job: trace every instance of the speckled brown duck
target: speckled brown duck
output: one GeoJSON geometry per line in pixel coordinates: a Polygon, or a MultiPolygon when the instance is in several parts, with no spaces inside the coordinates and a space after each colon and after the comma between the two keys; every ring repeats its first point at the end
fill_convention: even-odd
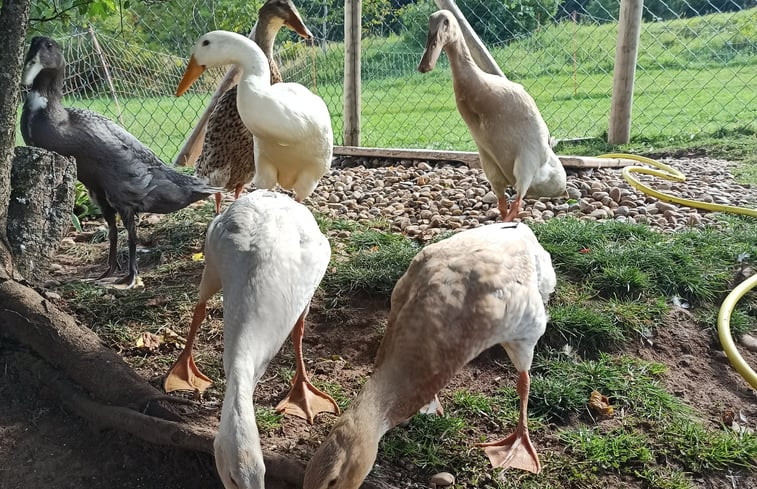
{"type": "MultiPolygon", "coordinates": [[[[228,191],[234,191],[235,199],[238,198],[244,186],[252,180],[255,172],[253,136],[243,123],[237,108],[237,88],[235,85],[221,96],[208,121],[202,149],[195,168],[195,176],[211,185],[225,188],[228,191]]],[[[268,59],[271,74],[270,79],[271,84],[279,83],[283,80],[273,56],[273,47],[276,36],[282,26],[286,26],[306,38],[311,38],[312,34],[304,24],[297,9],[291,0],[268,0],[259,10],[253,38],[268,59]]],[[[220,213],[221,192],[215,194],[216,212],[220,213]]]]}

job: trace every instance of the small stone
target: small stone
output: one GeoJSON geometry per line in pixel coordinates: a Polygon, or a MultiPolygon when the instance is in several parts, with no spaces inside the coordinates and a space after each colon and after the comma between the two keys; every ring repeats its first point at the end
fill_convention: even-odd
{"type": "Polygon", "coordinates": [[[535,210],[542,211],[546,210],[547,207],[545,203],[541,201],[536,201],[533,206],[534,211],[535,210]]]}
{"type": "Polygon", "coordinates": [[[451,474],[447,472],[441,472],[432,476],[429,481],[434,487],[438,488],[442,488],[447,487],[453,485],[455,481],[455,477],[451,474]]]}
{"type": "Polygon", "coordinates": [[[578,203],[578,206],[581,211],[585,212],[589,212],[593,209],[593,205],[586,199],[580,199],[578,203]]]}
{"type": "Polygon", "coordinates": [[[607,211],[603,209],[594,209],[589,215],[589,217],[597,219],[605,219],[609,216],[608,215],[607,211]]]}
{"type": "Polygon", "coordinates": [[[615,202],[620,203],[622,195],[620,188],[616,187],[614,187],[610,189],[609,195],[615,202]]]}
{"type": "Polygon", "coordinates": [[[432,169],[431,165],[425,162],[421,162],[417,164],[417,168],[420,170],[424,171],[428,171],[432,170],[432,169]]]}
{"type": "Polygon", "coordinates": [[[61,245],[66,246],[66,247],[73,246],[75,245],[75,241],[73,237],[64,237],[61,241],[61,245]]]}
{"type": "Polygon", "coordinates": [[[659,212],[664,214],[667,210],[673,211],[677,209],[675,205],[665,202],[658,201],[655,205],[657,209],[659,212]]]}
{"type": "Polygon", "coordinates": [[[688,215],[687,222],[689,226],[696,226],[700,224],[701,222],[701,218],[700,214],[692,213],[688,215]]]}
{"type": "Polygon", "coordinates": [[[491,204],[495,204],[499,201],[498,200],[495,194],[491,191],[487,192],[482,199],[484,203],[491,204]]]}
{"type": "Polygon", "coordinates": [[[568,187],[567,189],[568,195],[570,199],[576,200],[580,199],[582,195],[580,190],[577,189],[572,187],[568,187]]]}
{"type": "Polygon", "coordinates": [[[615,209],[615,214],[618,216],[628,216],[629,212],[629,208],[627,206],[623,206],[621,205],[615,209]]]}

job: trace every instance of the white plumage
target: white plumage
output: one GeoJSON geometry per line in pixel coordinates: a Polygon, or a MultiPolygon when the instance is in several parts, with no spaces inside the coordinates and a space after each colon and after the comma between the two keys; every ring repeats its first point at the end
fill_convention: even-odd
{"type": "Polygon", "coordinates": [[[192,326],[185,349],[171,375],[196,368],[191,360],[191,344],[194,334],[205,316],[205,304],[219,289],[224,291],[224,346],[223,361],[227,384],[222,410],[220,427],[214,445],[217,469],[226,488],[263,488],[264,467],[253,403],[253,392],[259,380],[291,331],[297,358],[297,369],[290,394],[276,409],[311,418],[319,412],[327,411],[339,414],[339,409],[333,399],[313,387],[308,381],[301,355],[304,321],[312,296],[325,272],[330,258],[330,246],[308,209],[285,195],[265,190],[258,190],[235,201],[225,212],[214,219],[208,230],[205,247],[205,264],[192,326]]]}
{"type": "Polygon", "coordinates": [[[254,136],[255,175],[252,183],[259,188],[273,188],[277,183],[286,189],[293,189],[298,201],[302,201],[312,193],[321,177],[329,171],[333,150],[333,136],[329,111],[323,100],[298,83],[280,83],[271,85],[268,62],[262,50],[251,40],[241,35],[225,31],[212,31],[202,36],[195,45],[186,71],[177,91],[179,96],[197,79],[207,66],[234,64],[241,68],[242,73],[237,92],[237,105],[242,121],[254,136]]]}

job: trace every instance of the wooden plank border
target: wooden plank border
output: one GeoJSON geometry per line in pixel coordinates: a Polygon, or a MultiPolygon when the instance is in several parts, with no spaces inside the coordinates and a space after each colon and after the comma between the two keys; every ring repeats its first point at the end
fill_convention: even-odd
{"type": "MultiPolygon", "coordinates": [[[[459,161],[472,168],[481,168],[478,152],[432,150],[424,149],[376,148],[349,146],[334,146],[334,156],[349,156],[383,158],[459,161]]],[[[616,158],[603,158],[583,156],[566,156],[558,155],[565,168],[621,168],[637,164],[634,160],[616,158]]]]}

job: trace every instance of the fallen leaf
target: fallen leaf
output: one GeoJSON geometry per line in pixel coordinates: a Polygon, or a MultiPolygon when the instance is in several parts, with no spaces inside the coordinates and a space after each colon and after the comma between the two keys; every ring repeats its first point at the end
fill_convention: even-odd
{"type": "Polygon", "coordinates": [[[204,261],[204,254],[201,252],[197,252],[199,253],[194,253],[191,258],[193,262],[194,261],[198,262],[200,261],[204,261]]]}
{"type": "Polygon", "coordinates": [[[736,414],[731,408],[725,410],[721,416],[721,420],[723,424],[727,426],[731,426],[733,425],[735,420],[736,414]]]}
{"type": "Polygon", "coordinates": [[[159,348],[162,341],[162,337],[149,332],[145,332],[140,335],[137,339],[135,344],[138,349],[142,349],[150,351],[155,351],[159,348]]]}
{"type": "Polygon", "coordinates": [[[169,346],[173,346],[174,348],[183,349],[185,345],[184,338],[169,328],[163,328],[163,343],[169,346]]]}
{"type": "Polygon", "coordinates": [[[603,395],[598,391],[595,390],[591,392],[589,399],[589,408],[596,412],[602,416],[606,416],[608,417],[612,416],[614,412],[614,408],[610,405],[608,397],[603,395]]]}

